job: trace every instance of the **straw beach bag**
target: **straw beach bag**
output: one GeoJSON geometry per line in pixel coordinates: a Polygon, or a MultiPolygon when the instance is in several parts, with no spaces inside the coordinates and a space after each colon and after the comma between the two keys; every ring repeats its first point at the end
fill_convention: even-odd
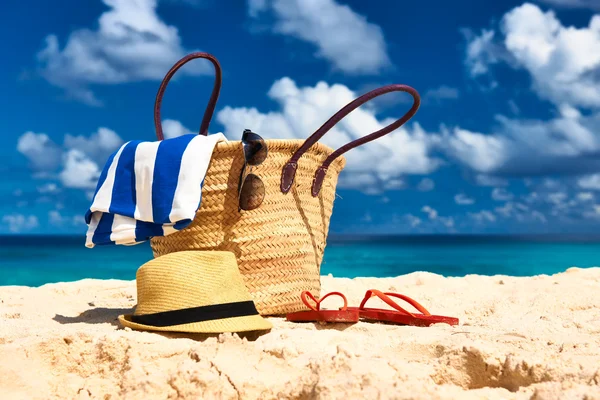
{"type": "MultiPolygon", "coordinates": [[[[266,159],[251,171],[263,181],[265,190],[264,200],[258,208],[248,211],[238,210],[238,182],[244,163],[242,141],[221,142],[215,147],[203,185],[201,205],[192,223],[184,229],[168,236],[152,238],[151,245],[155,257],[177,251],[192,250],[220,250],[231,251],[236,255],[241,273],[261,315],[277,315],[306,309],[299,296],[304,290],[320,294],[320,267],[325,247],[338,177],[345,164],[342,154],[353,148],[378,138],[398,128],[415,114],[420,104],[418,93],[412,88],[402,85],[388,85],[372,91],[354,100],[338,112],[306,140],[265,140],[268,151],[266,159]],[[321,137],[346,115],[374,97],[394,91],[408,92],[415,99],[412,108],[400,119],[378,131],[347,144],[336,151],[318,142],[321,137]]],[[[220,92],[221,74],[219,63],[211,54],[193,53],[178,61],[166,75],[160,86],[155,103],[155,122],[158,140],[163,140],[160,113],[161,100],[169,80],[182,65],[195,58],[205,58],[211,61],[216,70],[215,85],[201,124],[200,134],[207,135],[210,121],[220,92]]]]}

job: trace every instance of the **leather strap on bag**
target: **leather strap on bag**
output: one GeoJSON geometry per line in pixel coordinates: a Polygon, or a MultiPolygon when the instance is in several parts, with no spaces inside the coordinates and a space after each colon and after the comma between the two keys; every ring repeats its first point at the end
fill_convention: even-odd
{"type": "Polygon", "coordinates": [[[212,62],[215,68],[215,81],[211,96],[207,105],[202,121],[199,132],[200,135],[208,135],[208,128],[214,112],[221,88],[222,78],[221,68],[218,61],[213,55],[202,52],[196,52],[185,56],[176,63],[168,72],[163,79],[160,86],[156,97],[154,109],[154,120],[156,132],[158,140],[163,140],[164,138],[161,122],[160,110],[164,93],[169,82],[172,77],[183,65],[192,60],[198,58],[205,58],[212,62]]]}
{"type": "Polygon", "coordinates": [[[342,119],[351,112],[360,106],[378,96],[397,91],[410,93],[413,98],[413,104],[409,111],[401,118],[389,125],[364,137],[355,140],[341,147],[328,156],[321,166],[316,170],[311,191],[313,197],[318,196],[329,165],[337,158],[349,150],[379,138],[397,129],[413,117],[416,113],[420,105],[420,97],[417,91],[413,88],[409,86],[398,84],[391,84],[371,91],[357,98],[337,112],[303,143],[303,144],[293,155],[283,168],[282,172],[280,189],[282,193],[286,193],[290,190],[293,183],[297,168],[298,161],[305,152],[342,119]]]}

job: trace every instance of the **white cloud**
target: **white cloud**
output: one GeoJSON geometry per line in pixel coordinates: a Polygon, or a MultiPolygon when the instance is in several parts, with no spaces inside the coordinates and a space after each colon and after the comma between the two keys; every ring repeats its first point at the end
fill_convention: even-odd
{"type": "Polygon", "coordinates": [[[455,100],[459,98],[459,92],[457,88],[456,88],[443,85],[437,88],[427,90],[423,96],[423,101],[428,103],[432,102],[436,103],[440,103],[447,100],[455,100]]]}
{"type": "Polygon", "coordinates": [[[8,230],[12,233],[18,233],[35,229],[39,226],[39,222],[36,216],[32,215],[26,216],[22,214],[12,214],[8,215],[3,215],[2,222],[8,226],[8,230]]]}
{"type": "Polygon", "coordinates": [[[594,10],[600,10],[600,0],[538,0],[540,2],[559,7],[570,8],[588,8],[594,10]]]}
{"type": "MultiPolygon", "coordinates": [[[[496,64],[507,60],[508,54],[501,46],[496,43],[496,32],[493,30],[483,30],[480,36],[475,35],[469,30],[462,31],[466,35],[467,42],[465,62],[472,77],[477,77],[488,73],[490,65],[496,64]]],[[[496,85],[493,82],[492,86],[496,85]]]]}
{"type": "Polygon", "coordinates": [[[487,173],[496,171],[505,164],[509,157],[510,151],[510,145],[508,141],[505,137],[497,135],[486,135],[459,128],[454,128],[452,134],[446,130],[443,130],[443,137],[447,146],[443,147],[448,155],[466,165],[477,171],[487,173]]]}
{"type": "Polygon", "coordinates": [[[428,178],[423,178],[419,183],[417,187],[418,191],[423,191],[425,192],[433,190],[435,187],[435,183],[432,179],[428,178]]]}
{"type": "Polygon", "coordinates": [[[406,216],[405,214],[405,218],[408,222],[411,227],[414,228],[422,224],[422,220],[418,217],[415,216],[411,214],[407,214],[406,216]]]}
{"type": "MultiPolygon", "coordinates": [[[[39,177],[38,172],[44,173],[41,178],[58,178],[63,187],[91,190],[95,188],[100,172],[100,166],[104,166],[110,154],[114,153],[122,144],[123,140],[112,130],[102,127],[88,137],[80,136],[65,135],[63,146],[60,146],[51,140],[47,135],[28,132],[22,135],[18,141],[17,149],[29,159],[35,177],[39,177]],[[57,175],[49,176],[45,173],[59,171],[57,175]]],[[[43,194],[54,193],[60,191],[55,182],[49,182],[38,187],[38,191],[43,194]]]]}
{"type": "MultiPolygon", "coordinates": [[[[316,130],[336,112],[357,96],[344,85],[319,82],[313,87],[298,87],[294,81],[287,77],[275,81],[267,96],[279,104],[280,111],[261,112],[255,108],[233,108],[228,106],[218,112],[217,119],[225,128],[225,135],[231,139],[238,140],[244,128],[250,128],[265,138],[292,139],[305,139],[316,130]]],[[[338,184],[342,187],[355,188],[375,194],[383,188],[397,187],[403,174],[427,174],[438,168],[441,161],[428,155],[432,147],[431,136],[415,123],[410,127],[404,126],[377,140],[354,149],[345,154],[347,164],[338,184]]],[[[380,129],[392,121],[388,119],[379,120],[372,109],[359,108],[346,117],[319,141],[335,150],[353,140],[380,129]]]]}
{"type": "Polygon", "coordinates": [[[499,214],[507,218],[511,217],[516,211],[515,203],[511,202],[506,202],[503,206],[494,208],[496,209],[494,210],[499,214]]]}
{"type": "Polygon", "coordinates": [[[192,131],[183,125],[180,121],[168,119],[162,121],[162,126],[165,139],[168,139],[192,133],[192,131]]]}
{"type": "Polygon", "coordinates": [[[482,174],[478,174],[475,178],[477,185],[482,186],[494,186],[492,187],[507,186],[509,182],[505,179],[493,176],[486,175],[482,174]]]}
{"type": "Polygon", "coordinates": [[[51,171],[56,169],[60,164],[62,150],[45,134],[28,131],[19,138],[17,144],[17,150],[28,159],[32,168],[37,171],[51,171]]]}
{"type": "Polygon", "coordinates": [[[410,214],[405,214],[403,218],[413,229],[419,227],[419,231],[454,232],[455,220],[453,217],[439,216],[437,211],[429,206],[425,206],[420,210],[428,215],[425,221],[417,216],[410,214]]]}
{"type": "Polygon", "coordinates": [[[600,107],[600,15],[593,15],[588,26],[580,28],[562,25],[553,11],[544,12],[536,5],[526,3],[504,14],[501,24],[502,37],[497,37],[496,31],[484,30],[481,35],[468,39],[466,63],[473,76],[487,74],[490,66],[497,63],[504,62],[515,68],[525,69],[530,73],[534,90],[543,98],[550,100],[557,105],[568,104],[589,107],[600,107]]]}
{"type": "Polygon", "coordinates": [[[507,189],[499,188],[494,188],[491,196],[493,200],[498,201],[509,201],[513,199],[514,195],[506,190],[507,189]]]}
{"type": "MultiPolygon", "coordinates": [[[[52,84],[65,90],[68,96],[92,105],[102,105],[88,86],[96,84],[116,84],[127,82],[162,79],[171,66],[188,52],[182,45],[177,28],[166,24],[156,13],[157,0],[102,0],[111,9],[106,11],[99,17],[97,30],[79,29],[71,32],[64,47],[60,48],[58,37],[53,34],[46,37],[46,46],[37,55],[42,76],[52,84]]],[[[199,63],[182,68],[181,73],[195,75],[211,71],[207,63],[199,63]]]]}
{"type": "Polygon", "coordinates": [[[275,18],[275,23],[272,29],[275,33],[294,37],[312,44],[318,48],[316,55],[327,60],[333,64],[334,68],[346,73],[356,74],[367,73],[376,73],[388,66],[390,62],[383,33],[379,26],[369,22],[365,17],[355,12],[348,6],[339,4],[334,0],[248,0],[249,15],[254,18],[258,18],[264,13],[270,12],[275,18]]]}
{"type": "Polygon", "coordinates": [[[51,210],[48,214],[50,224],[55,225],[60,225],[63,223],[63,219],[61,215],[58,211],[54,210],[51,210]]]}
{"type": "Polygon", "coordinates": [[[568,197],[567,193],[561,192],[555,192],[553,193],[549,193],[547,196],[548,201],[553,204],[558,205],[565,202],[565,201],[568,197]]]}
{"type": "Polygon", "coordinates": [[[427,205],[426,205],[422,207],[421,211],[427,214],[429,219],[432,220],[434,220],[438,218],[438,214],[437,210],[434,209],[427,205]]]}
{"type": "Polygon", "coordinates": [[[82,152],[78,150],[72,149],[67,152],[64,156],[64,166],[59,175],[60,180],[65,187],[81,189],[94,189],[100,174],[100,170],[97,164],[91,160],[82,152]]]}
{"type": "Polygon", "coordinates": [[[591,201],[593,201],[595,198],[594,194],[589,192],[581,192],[577,194],[577,199],[584,202],[591,201]]]}
{"type": "Polygon", "coordinates": [[[512,221],[523,222],[537,222],[546,223],[547,221],[545,214],[540,211],[531,209],[530,207],[522,203],[509,201],[502,206],[495,208],[497,215],[501,216],[507,219],[511,219],[512,221]]]}
{"type": "Polygon", "coordinates": [[[51,210],[48,214],[48,222],[52,225],[57,226],[72,225],[76,226],[79,225],[83,226],[85,224],[82,215],[67,216],[63,215],[57,210],[51,210]]]}
{"type": "Polygon", "coordinates": [[[462,193],[455,195],[454,198],[455,203],[459,205],[471,205],[475,203],[475,200],[472,198],[470,198],[466,195],[462,193]]]}
{"type": "Polygon", "coordinates": [[[388,190],[396,190],[405,188],[405,183],[402,179],[394,178],[395,179],[390,179],[386,180],[383,184],[385,189],[388,190]]]}
{"type": "Polygon", "coordinates": [[[577,182],[579,186],[580,187],[584,189],[591,190],[600,190],[600,173],[596,173],[598,174],[593,174],[585,176],[579,178],[577,182]]]}
{"type": "Polygon", "coordinates": [[[81,136],[74,136],[67,134],[64,139],[64,148],[78,150],[96,162],[96,163],[103,164],[114,151],[125,142],[112,130],[104,127],[100,127],[97,132],[93,133],[89,137],[81,136]]]}
{"type": "Polygon", "coordinates": [[[43,185],[36,188],[40,194],[51,194],[56,193],[60,191],[56,183],[47,183],[43,185]]]}
{"type": "Polygon", "coordinates": [[[496,220],[496,216],[491,212],[487,210],[481,210],[480,212],[474,213],[468,213],[468,216],[473,219],[477,223],[481,224],[487,222],[495,222],[496,220]]]}
{"type": "Polygon", "coordinates": [[[553,173],[576,174],[585,171],[600,170],[600,162],[593,155],[600,151],[600,136],[597,128],[600,124],[600,112],[586,116],[578,115],[571,107],[562,107],[560,116],[547,121],[538,120],[512,119],[502,116],[495,117],[498,125],[492,134],[479,133],[456,127],[451,131],[443,127],[439,146],[448,156],[482,174],[503,175],[540,175],[553,173]]]}
{"type": "Polygon", "coordinates": [[[439,217],[439,221],[447,228],[451,228],[450,229],[454,228],[455,224],[455,221],[453,217],[439,217]]]}
{"type": "Polygon", "coordinates": [[[600,151],[600,137],[598,129],[600,125],[600,15],[592,16],[588,26],[579,28],[563,25],[552,11],[544,12],[536,5],[526,3],[511,10],[502,17],[499,30],[484,30],[478,37],[466,32],[468,42],[465,62],[473,76],[492,75],[491,67],[495,64],[506,64],[513,68],[525,70],[530,75],[533,89],[538,96],[553,103],[555,107],[555,117],[548,120],[526,119],[511,119],[501,115],[496,116],[497,125],[491,134],[478,133],[459,128],[444,135],[446,151],[452,157],[479,172],[496,175],[518,175],[577,174],[600,171],[600,161],[596,156],[600,151]],[[591,112],[584,112],[580,109],[592,108],[591,112]]]}

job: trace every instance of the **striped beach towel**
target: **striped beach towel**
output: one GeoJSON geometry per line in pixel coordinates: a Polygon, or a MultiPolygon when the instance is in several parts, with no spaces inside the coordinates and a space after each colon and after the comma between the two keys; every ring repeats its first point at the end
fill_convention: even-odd
{"type": "Polygon", "coordinates": [[[88,226],[85,246],[91,248],[97,245],[131,245],[138,244],[156,236],[165,236],[182,229],[191,223],[201,203],[201,190],[215,144],[226,139],[222,133],[207,136],[191,134],[155,142],[130,141],[121,146],[108,160],[100,176],[92,203],[84,218],[88,226]]]}

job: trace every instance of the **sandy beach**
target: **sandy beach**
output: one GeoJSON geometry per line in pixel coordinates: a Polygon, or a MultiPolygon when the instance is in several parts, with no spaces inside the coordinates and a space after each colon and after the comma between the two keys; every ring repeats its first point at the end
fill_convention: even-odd
{"type": "Polygon", "coordinates": [[[49,284],[39,288],[17,287],[0,287],[0,389],[2,399],[47,399],[51,398],[138,399],[188,398],[251,399],[319,398],[472,399],[600,399],[600,268],[586,269],[572,268],[561,274],[523,278],[501,276],[452,278],[421,272],[395,278],[366,278],[348,279],[323,277],[323,292],[335,290],[347,293],[351,305],[357,305],[368,288],[404,293],[418,300],[433,313],[458,317],[461,325],[453,327],[441,324],[426,328],[396,326],[361,322],[352,326],[336,325],[294,324],[281,318],[270,318],[275,329],[263,335],[165,335],[133,331],[119,327],[116,316],[130,311],[136,303],[135,282],[88,280],[71,283],[49,284]]]}

